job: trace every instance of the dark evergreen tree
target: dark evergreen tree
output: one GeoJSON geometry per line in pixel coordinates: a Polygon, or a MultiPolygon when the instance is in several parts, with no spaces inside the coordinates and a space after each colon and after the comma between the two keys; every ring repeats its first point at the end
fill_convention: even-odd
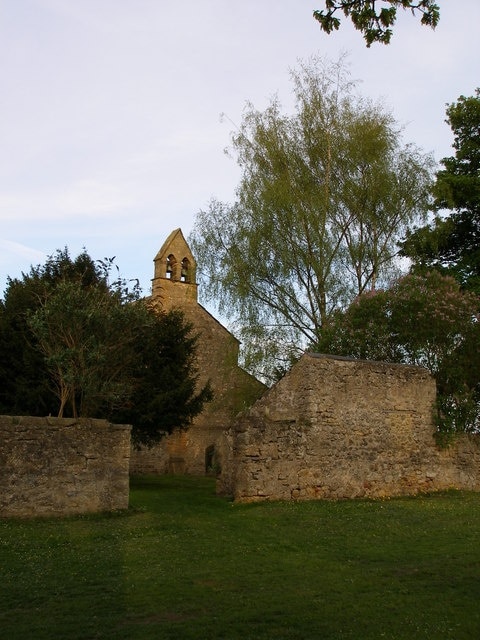
{"type": "Polygon", "coordinates": [[[480,294],[480,89],[477,89],[474,96],[467,97],[462,96],[447,108],[447,121],[453,130],[455,155],[441,160],[444,168],[437,173],[433,192],[434,198],[434,206],[437,216],[433,222],[412,232],[402,244],[402,253],[412,259],[414,269],[421,270],[435,268],[446,274],[452,275],[464,288],[480,294]],[[439,212],[450,210],[449,216],[442,216],[439,212]]]}
{"type": "Polygon", "coordinates": [[[77,281],[83,287],[94,285],[107,287],[105,270],[84,251],[75,260],[70,257],[67,247],[48,257],[45,264],[32,267],[28,273],[23,273],[21,278],[8,278],[3,300],[0,301],[0,347],[1,351],[0,368],[0,411],[9,414],[45,415],[54,411],[55,398],[49,378],[48,370],[44,357],[38,348],[37,342],[28,323],[28,317],[38,309],[50,291],[62,280],[77,281]]]}
{"type": "Polygon", "coordinates": [[[135,444],[150,445],[158,441],[163,434],[172,433],[175,429],[188,427],[193,417],[200,413],[205,403],[213,399],[209,383],[197,391],[198,380],[195,356],[197,345],[197,337],[192,334],[192,327],[184,321],[183,315],[178,309],[167,313],[147,308],[144,322],[138,326],[133,345],[133,349],[136,356],[132,361],[133,392],[127,404],[110,415],[113,421],[134,425],[133,438],[135,444]]]}

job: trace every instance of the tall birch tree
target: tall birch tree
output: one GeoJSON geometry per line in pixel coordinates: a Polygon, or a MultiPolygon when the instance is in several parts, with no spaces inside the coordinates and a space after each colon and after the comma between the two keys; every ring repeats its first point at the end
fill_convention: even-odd
{"type": "Polygon", "coordinates": [[[385,280],[395,265],[397,242],[412,222],[423,219],[427,205],[432,160],[412,145],[403,145],[399,126],[386,108],[359,95],[343,61],[333,64],[315,58],[301,64],[291,74],[295,107],[292,113],[286,113],[275,96],[263,112],[247,103],[241,124],[232,135],[232,150],[241,169],[241,178],[234,203],[228,204],[213,200],[208,208],[198,214],[190,242],[197,259],[204,298],[218,305],[220,313],[232,321],[245,346],[245,365],[257,373],[266,373],[256,366],[279,356],[288,358],[308,344],[317,342],[333,311],[346,305],[357,295],[385,280]]]}

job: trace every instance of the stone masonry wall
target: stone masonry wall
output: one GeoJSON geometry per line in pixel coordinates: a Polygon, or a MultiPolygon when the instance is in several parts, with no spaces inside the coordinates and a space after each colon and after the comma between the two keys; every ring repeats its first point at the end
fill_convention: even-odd
{"type": "Polygon", "coordinates": [[[75,514],[123,509],[128,508],[129,484],[130,426],[111,424],[103,420],[0,416],[0,517],[25,517],[75,514]]]}
{"type": "Polygon", "coordinates": [[[480,490],[480,444],[477,436],[459,438],[452,447],[441,449],[437,448],[434,436],[433,410],[436,391],[434,379],[423,368],[375,362],[358,361],[315,354],[305,354],[286,376],[247,411],[228,432],[228,460],[219,482],[219,492],[229,494],[239,501],[251,501],[269,499],[332,499],[405,495],[454,487],[463,489],[480,490]]]}

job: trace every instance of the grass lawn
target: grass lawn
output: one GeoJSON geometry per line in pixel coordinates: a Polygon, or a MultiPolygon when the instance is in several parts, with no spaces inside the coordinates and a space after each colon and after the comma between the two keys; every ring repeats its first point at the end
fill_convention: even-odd
{"type": "Polygon", "coordinates": [[[172,639],[279,640],[380,639],[475,640],[480,637],[480,493],[450,492],[425,497],[372,501],[315,502],[236,505],[214,495],[214,482],[211,478],[152,477],[132,479],[130,511],[119,514],[25,521],[0,519],[0,640],[172,639]]]}

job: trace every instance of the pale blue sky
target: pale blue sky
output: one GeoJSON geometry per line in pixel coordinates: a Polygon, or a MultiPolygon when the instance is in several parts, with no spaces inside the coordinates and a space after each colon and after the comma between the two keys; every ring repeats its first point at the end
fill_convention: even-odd
{"type": "Polygon", "coordinates": [[[366,48],[360,34],[345,24],[339,32],[326,37],[311,16],[321,2],[298,0],[181,0],[0,0],[0,294],[5,288],[6,275],[14,277],[66,245],[75,257],[85,245],[92,258],[115,257],[124,277],[139,278],[147,294],[153,274],[153,258],[171,230],[180,226],[187,237],[199,209],[206,207],[211,196],[231,201],[239,175],[235,162],[222,152],[229,142],[230,123],[219,118],[224,111],[233,122],[239,122],[247,99],[262,109],[276,91],[285,103],[291,98],[288,71],[298,60],[316,54],[336,60],[343,51],[348,52],[353,78],[361,80],[361,93],[374,99],[382,97],[405,128],[405,139],[434,154],[436,160],[451,153],[451,132],[445,121],[445,104],[456,100],[460,94],[471,95],[480,83],[480,0],[439,0],[442,13],[440,25],[434,33],[407,14],[401,16],[391,45],[366,48]]]}

